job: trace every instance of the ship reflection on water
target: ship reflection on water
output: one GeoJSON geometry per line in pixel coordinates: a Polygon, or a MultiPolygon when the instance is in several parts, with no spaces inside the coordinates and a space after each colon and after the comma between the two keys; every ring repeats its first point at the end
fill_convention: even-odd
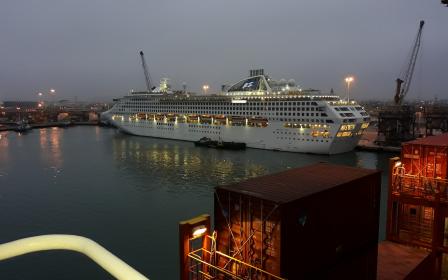
{"type": "Polygon", "coordinates": [[[383,158],[377,154],[360,152],[354,152],[331,156],[303,154],[250,149],[243,151],[226,151],[195,147],[192,143],[188,142],[129,136],[116,133],[112,140],[112,152],[115,163],[125,176],[136,176],[140,178],[137,188],[151,190],[156,186],[164,188],[169,191],[193,190],[210,194],[210,189],[217,185],[229,184],[246,179],[270,173],[323,161],[368,168],[378,168],[378,157],[383,158]]]}
{"type": "Polygon", "coordinates": [[[133,174],[132,176],[140,176],[145,183],[139,186],[144,189],[151,189],[153,185],[161,186],[169,191],[175,191],[190,190],[193,188],[197,191],[201,189],[210,194],[210,186],[226,184],[261,175],[268,173],[268,169],[263,165],[250,160],[245,157],[245,151],[222,151],[200,148],[195,147],[192,143],[186,142],[153,139],[149,139],[138,137],[129,137],[118,135],[112,141],[114,161],[119,165],[119,169],[133,174]]]}

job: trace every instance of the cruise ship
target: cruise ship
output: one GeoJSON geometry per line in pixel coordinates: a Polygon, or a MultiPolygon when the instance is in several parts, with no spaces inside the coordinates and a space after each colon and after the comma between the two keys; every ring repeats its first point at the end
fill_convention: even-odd
{"type": "Polygon", "coordinates": [[[133,92],[117,100],[114,106],[102,116],[125,133],[142,136],[193,141],[206,137],[212,140],[245,143],[247,147],[280,151],[320,154],[337,154],[354,150],[363,132],[369,125],[370,117],[363,107],[351,100],[343,100],[338,96],[331,94],[323,94],[316,90],[303,90],[292,80],[288,81],[284,80],[276,81],[265,75],[263,70],[250,70],[250,76],[229,87],[220,94],[191,94],[184,92],[171,92],[164,81],[158,88],[150,92],[133,92]]]}

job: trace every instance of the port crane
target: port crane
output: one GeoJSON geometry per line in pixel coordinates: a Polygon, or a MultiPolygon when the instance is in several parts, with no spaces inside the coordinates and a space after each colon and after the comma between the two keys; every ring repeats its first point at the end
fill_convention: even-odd
{"type": "Polygon", "coordinates": [[[395,105],[401,105],[404,98],[409,90],[411,83],[418,54],[420,49],[422,34],[423,27],[425,22],[421,19],[417,35],[414,44],[412,48],[410,60],[404,74],[403,79],[399,78],[396,79],[396,90],[394,100],[395,105]]]}
{"type": "Polygon", "coordinates": [[[147,68],[147,65],[145,60],[143,51],[140,51],[139,53],[141,57],[141,60],[144,73],[145,77],[146,87],[147,85],[147,91],[150,92],[153,88],[151,81],[149,72],[147,68]]]}

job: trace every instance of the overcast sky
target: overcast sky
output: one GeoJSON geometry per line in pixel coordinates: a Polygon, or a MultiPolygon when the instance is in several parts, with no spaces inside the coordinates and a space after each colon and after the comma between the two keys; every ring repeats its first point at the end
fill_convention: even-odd
{"type": "Polygon", "coordinates": [[[210,92],[217,92],[221,84],[236,82],[246,76],[250,68],[263,68],[273,78],[295,79],[302,87],[310,87],[328,91],[332,88],[339,94],[345,94],[344,78],[348,73],[356,76],[351,95],[356,99],[393,98],[396,79],[404,68],[421,19],[425,20],[421,55],[417,63],[409,98],[448,98],[448,8],[441,5],[439,0],[266,0],[163,0],[157,1],[115,0],[0,0],[0,100],[36,100],[38,91],[46,92],[55,87],[58,99],[99,100],[107,101],[125,94],[131,89],[140,90],[146,89],[138,51],[144,50],[152,79],[157,82],[163,77],[170,78],[175,89],[186,83],[189,90],[200,91],[203,84],[210,84],[210,92]]]}

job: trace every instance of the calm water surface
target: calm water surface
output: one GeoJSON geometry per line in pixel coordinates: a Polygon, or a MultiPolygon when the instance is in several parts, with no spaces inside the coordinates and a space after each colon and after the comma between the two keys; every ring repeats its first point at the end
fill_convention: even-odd
{"type": "MultiPolygon", "coordinates": [[[[333,156],[321,156],[250,149],[243,151],[224,151],[194,147],[193,143],[138,137],[120,134],[113,129],[94,127],[74,127],[67,129],[58,128],[35,130],[25,135],[10,132],[0,134],[0,243],[34,235],[59,233],[80,235],[92,238],[151,279],[178,279],[178,222],[203,213],[213,213],[213,190],[216,185],[230,183],[253,177],[322,161],[360,167],[386,169],[388,159],[393,154],[379,154],[364,152],[355,152],[333,156]]],[[[23,256],[0,262],[0,279],[114,279],[82,255],[71,252],[52,251],[23,256]]],[[[381,238],[384,237],[386,191],[382,191],[381,238]]],[[[383,190],[388,179],[383,173],[383,190]]]]}

